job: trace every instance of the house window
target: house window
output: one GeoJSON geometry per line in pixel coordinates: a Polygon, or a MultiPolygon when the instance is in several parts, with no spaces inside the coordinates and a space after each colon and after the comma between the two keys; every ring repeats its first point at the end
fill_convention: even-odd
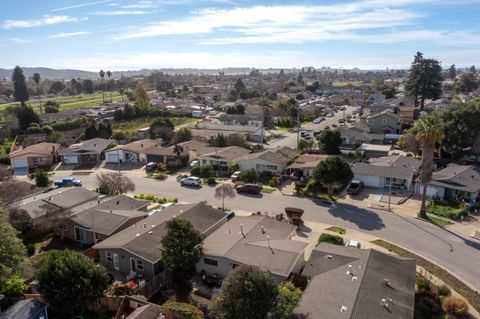
{"type": "Polygon", "coordinates": [[[387,119],[383,119],[383,123],[385,126],[388,122],[387,119]]]}
{"type": "Polygon", "coordinates": [[[256,170],[259,171],[263,171],[265,169],[265,165],[263,164],[257,164],[256,166],[256,170]]]}
{"type": "Polygon", "coordinates": [[[138,259],[136,261],[136,266],[137,270],[143,271],[144,270],[143,261],[138,259]]]}
{"type": "Polygon", "coordinates": [[[120,266],[119,265],[119,258],[118,254],[115,254],[114,252],[113,256],[113,260],[114,268],[115,270],[119,270],[120,266]]]}
{"type": "Polygon", "coordinates": [[[204,258],[204,264],[214,266],[218,266],[218,261],[216,260],[211,259],[207,258],[204,258]]]}
{"type": "Polygon", "coordinates": [[[95,232],[94,235],[94,239],[95,243],[99,242],[100,240],[100,234],[95,232]]]}
{"type": "Polygon", "coordinates": [[[276,171],[277,170],[277,166],[273,165],[266,165],[266,169],[268,170],[272,170],[276,171]]]}
{"type": "Polygon", "coordinates": [[[232,269],[234,269],[238,267],[240,265],[236,264],[232,264],[232,269]]]}
{"type": "Polygon", "coordinates": [[[112,258],[112,253],[108,251],[106,253],[106,261],[111,263],[113,261],[112,258]]]}

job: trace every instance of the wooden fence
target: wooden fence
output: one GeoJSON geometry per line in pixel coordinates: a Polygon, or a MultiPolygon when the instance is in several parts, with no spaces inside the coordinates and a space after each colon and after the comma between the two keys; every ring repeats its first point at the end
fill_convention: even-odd
{"type": "Polygon", "coordinates": [[[155,294],[165,285],[166,281],[166,273],[165,271],[155,276],[151,279],[145,282],[145,284],[141,287],[140,287],[135,290],[135,294],[144,296],[148,299],[149,299],[155,294]]]}

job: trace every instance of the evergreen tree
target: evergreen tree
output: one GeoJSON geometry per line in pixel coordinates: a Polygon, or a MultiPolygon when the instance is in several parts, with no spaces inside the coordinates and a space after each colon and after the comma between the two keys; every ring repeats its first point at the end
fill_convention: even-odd
{"type": "Polygon", "coordinates": [[[246,89],[246,87],[243,82],[240,78],[238,78],[234,86],[234,87],[237,92],[238,93],[246,89]]]}
{"type": "Polygon", "coordinates": [[[456,77],[457,73],[456,69],[455,64],[452,64],[449,69],[448,72],[448,77],[452,80],[454,80],[456,77]]]}
{"type": "Polygon", "coordinates": [[[27,101],[28,101],[29,97],[28,91],[23,70],[23,69],[18,66],[16,66],[13,71],[12,80],[14,88],[14,93],[15,101],[18,101],[23,103],[27,101]]]}
{"type": "Polygon", "coordinates": [[[39,117],[30,106],[26,105],[23,101],[15,110],[18,121],[19,127],[20,130],[24,131],[29,127],[31,123],[39,123],[40,121],[39,117]]]}
{"type": "Polygon", "coordinates": [[[472,65],[469,70],[471,73],[476,74],[477,73],[476,68],[474,65],[472,65]]]}
{"type": "Polygon", "coordinates": [[[346,186],[352,179],[354,175],[351,168],[349,164],[338,155],[328,157],[326,160],[320,162],[314,169],[313,174],[314,179],[318,182],[327,187],[328,193],[331,197],[334,191],[346,186]]]}
{"type": "Polygon", "coordinates": [[[340,153],[340,146],[342,143],[341,133],[337,130],[335,130],[325,129],[318,137],[318,144],[319,148],[323,153],[331,155],[338,154],[340,153]]]}
{"type": "Polygon", "coordinates": [[[91,123],[85,130],[85,139],[87,140],[98,137],[98,132],[95,123],[91,123]]]}

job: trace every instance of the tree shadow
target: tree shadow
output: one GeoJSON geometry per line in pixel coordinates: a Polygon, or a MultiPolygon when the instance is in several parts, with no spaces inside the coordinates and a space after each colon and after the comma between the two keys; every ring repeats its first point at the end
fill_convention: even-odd
{"type": "Polygon", "coordinates": [[[263,194],[261,193],[255,194],[249,193],[245,193],[239,192],[241,193],[237,193],[237,195],[242,196],[254,198],[262,198],[263,196],[263,194]]]}
{"type": "Polygon", "coordinates": [[[385,225],[379,215],[373,211],[361,208],[349,204],[345,204],[341,203],[330,207],[329,211],[332,216],[342,219],[349,222],[353,223],[363,230],[379,230],[385,228],[385,225]]]}

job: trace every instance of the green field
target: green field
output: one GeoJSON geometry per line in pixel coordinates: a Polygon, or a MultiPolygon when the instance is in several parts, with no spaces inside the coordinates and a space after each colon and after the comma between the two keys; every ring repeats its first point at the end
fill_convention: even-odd
{"type": "Polygon", "coordinates": [[[341,88],[346,87],[350,85],[352,85],[352,87],[360,87],[362,86],[362,82],[360,81],[347,82],[343,81],[336,81],[338,82],[333,82],[332,85],[334,87],[341,88]]]}

